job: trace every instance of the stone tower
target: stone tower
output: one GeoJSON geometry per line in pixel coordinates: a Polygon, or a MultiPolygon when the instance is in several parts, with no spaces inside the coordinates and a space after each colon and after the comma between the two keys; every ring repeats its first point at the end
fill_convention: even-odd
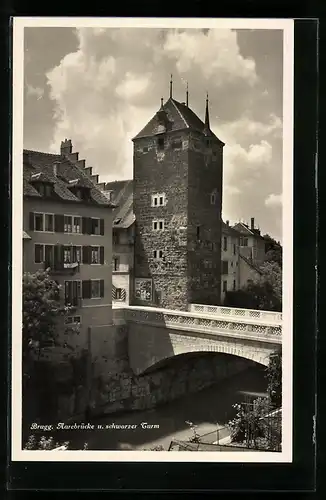
{"type": "Polygon", "coordinates": [[[171,309],[187,310],[189,303],[215,304],[220,304],[221,276],[221,231],[222,227],[221,214],[222,202],[223,144],[210,129],[208,99],[206,99],[205,123],[188,107],[188,91],[186,103],[181,103],[172,98],[172,81],[170,87],[170,97],[164,105],[162,98],[160,109],[134,139],[134,211],[136,218],[135,253],[134,274],[135,278],[133,304],[171,309]]]}

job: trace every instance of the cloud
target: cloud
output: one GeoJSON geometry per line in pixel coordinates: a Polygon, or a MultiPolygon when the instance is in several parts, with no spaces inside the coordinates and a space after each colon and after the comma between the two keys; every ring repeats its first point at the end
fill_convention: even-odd
{"type": "Polygon", "coordinates": [[[40,87],[35,87],[27,83],[26,85],[26,89],[27,97],[34,97],[38,100],[42,98],[44,95],[44,89],[43,89],[40,87]]]}
{"type": "Polygon", "coordinates": [[[274,208],[278,208],[282,206],[282,194],[270,194],[265,200],[265,205],[268,207],[274,208]]]}
{"type": "Polygon", "coordinates": [[[79,43],[78,50],[65,56],[58,65],[47,73],[50,96],[55,105],[54,116],[56,123],[51,149],[57,149],[63,137],[70,136],[75,146],[95,167],[104,180],[119,177],[130,177],[132,173],[132,137],[139,132],[159,107],[160,95],[167,95],[169,74],[174,73],[175,92],[183,86],[186,79],[191,82],[193,104],[196,99],[196,89],[200,89],[203,108],[206,88],[216,89],[216,85],[230,90],[230,85],[249,87],[255,84],[257,77],[254,60],[240,55],[236,33],[231,30],[209,30],[206,34],[199,30],[121,29],[96,29],[84,28],[76,30],[79,43]]]}
{"type": "MultiPolygon", "coordinates": [[[[260,219],[261,227],[266,226],[266,231],[278,230],[270,214],[272,205],[265,202],[270,192],[278,193],[281,189],[281,175],[282,121],[274,109],[281,110],[282,96],[276,95],[274,89],[259,71],[263,64],[267,65],[269,58],[265,59],[266,50],[274,51],[271,45],[264,46],[264,54],[259,54],[259,37],[263,35],[263,31],[256,31],[257,41],[254,45],[256,53],[247,53],[239,43],[240,36],[236,31],[224,29],[202,30],[189,29],[185,30],[149,29],[134,28],[128,29],[97,29],[84,28],[75,30],[78,47],[62,57],[46,74],[49,96],[52,102],[54,129],[50,147],[53,152],[57,152],[62,138],[71,137],[74,147],[100,177],[101,181],[132,177],[133,161],[132,138],[143,128],[160,106],[160,97],[168,97],[170,74],[173,73],[173,96],[180,101],[185,100],[185,83],[189,81],[189,106],[203,119],[204,114],[206,90],[209,94],[212,131],[226,144],[224,150],[223,213],[226,218],[232,220],[253,216],[260,219]]],[[[279,77],[282,76],[282,58],[280,53],[279,77]]]]}
{"type": "Polygon", "coordinates": [[[244,138],[248,136],[259,138],[261,137],[272,136],[276,138],[282,138],[282,120],[272,112],[267,119],[269,120],[264,122],[251,119],[249,116],[244,115],[239,119],[235,121],[228,123],[223,124],[223,133],[228,137],[236,137],[239,133],[244,138]]]}

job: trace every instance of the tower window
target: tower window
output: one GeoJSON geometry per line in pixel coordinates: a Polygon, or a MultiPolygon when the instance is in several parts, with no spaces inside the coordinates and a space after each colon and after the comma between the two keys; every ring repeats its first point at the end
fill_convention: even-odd
{"type": "Polygon", "coordinates": [[[223,237],[223,250],[226,251],[227,251],[227,246],[228,248],[227,242],[228,244],[227,239],[227,237],[223,237]]]}
{"type": "Polygon", "coordinates": [[[157,145],[159,150],[163,150],[164,148],[165,143],[164,138],[165,137],[159,137],[157,141],[157,145]]]}
{"type": "Polygon", "coordinates": [[[200,226],[197,226],[196,229],[196,236],[197,240],[200,240],[200,226]]]}
{"type": "Polygon", "coordinates": [[[154,250],[153,253],[153,258],[156,260],[161,260],[163,257],[163,251],[161,250],[154,250]]]}
{"type": "Polygon", "coordinates": [[[155,231],[163,231],[165,226],[164,221],[163,219],[159,220],[154,220],[152,224],[152,229],[155,231]]]}
{"type": "Polygon", "coordinates": [[[216,192],[213,192],[210,197],[210,201],[212,205],[215,205],[216,203],[216,197],[217,199],[216,194],[216,192]]]}
{"type": "Polygon", "coordinates": [[[163,206],[165,205],[165,193],[160,193],[158,194],[152,195],[152,199],[151,204],[152,207],[163,206]]]}

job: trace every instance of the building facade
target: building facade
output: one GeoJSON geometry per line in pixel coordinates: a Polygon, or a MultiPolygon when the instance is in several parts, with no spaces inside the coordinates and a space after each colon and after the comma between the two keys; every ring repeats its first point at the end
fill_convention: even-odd
{"type": "Polygon", "coordinates": [[[240,234],[229,225],[229,221],[227,221],[222,223],[222,234],[221,257],[222,261],[221,272],[221,302],[224,303],[225,295],[228,291],[237,291],[240,287],[239,251],[240,234]]]}
{"type": "Polygon", "coordinates": [[[90,172],[84,168],[85,162],[78,162],[78,153],[72,154],[71,140],[61,143],[61,153],[56,155],[34,151],[24,150],[24,163],[23,167],[24,185],[23,228],[23,270],[33,273],[38,270],[49,269],[49,273],[62,287],[62,301],[73,309],[66,317],[58,320],[58,328],[64,333],[71,325],[78,325],[79,334],[68,340],[75,348],[81,348],[87,344],[88,340],[89,327],[98,327],[112,324],[111,275],[112,249],[112,210],[114,206],[95,185],[90,172]]]}
{"type": "Polygon", "coordinates": [[[219,304],[221,287],[221,223],[223,159],[223,144],[210,129],[208,105],[207,100],[205,122],[201,121],[188,106],[173,99],[171,88],[170,97],[149,122],[133,140],[134,146],[134,198],[133,207],[136,220],[135,225],[134,302],[135,304],[185,310],[189,303],[219,304]]]}
{"type": "Polygon", "coordinates": [[[248,260],[252,262],[257,266],[261,265],[263,263],[265,255],[265,241],[260,232],[259,228],[255,228],[255,221],[252,217],[250,226],[241,222],[236,223],[233,227],[235,229],[240,233],[240,254],[248,260]]]}
{"type": "Polygon", "coordinates": [[[133,297],[133,278],[134,256],[135,216],[133,212],[133,180],[119,181],[107,183],[103,186],[104,192],[111,192],[111,198],[113,203],[117,205],[113,212],[113,232],[112,239],[113,243],[112,258],[112,303],[115,305],[131,304],[133,297]]]}

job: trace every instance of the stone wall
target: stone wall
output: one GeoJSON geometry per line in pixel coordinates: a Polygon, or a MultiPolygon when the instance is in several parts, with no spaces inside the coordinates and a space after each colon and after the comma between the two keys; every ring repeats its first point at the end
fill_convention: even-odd
{"type": "Polygon", "coordinates": [[[253,364],[249,361],[220,354],[216,355],[197,355],[195,356],[180,357],[172,360],[166,365],[154,371],[138,377],[130,372],[103,374],[97,381],[97,387],[93,394],[91,415],[99,415],[113,413],[117,411],[125,411],[149,409],[179,398],[186,394],[197,392],[204,388],[221,381],[246,369],[253,364]]]}
{"type": "MultiPolygon", "coordinates": [[[[153,290],[151,301],[144,301],[136,297],[133,304],[144,305],[156,304],[160,307],[185,310],[188,302],[187,291],[187,248],[177,244],[175,231],[180,227],[187,224],[187,202],[188,148],[172,149],[172,141],[177,134],[166,134],[164,150],[157,149],[156,137],[144,138],[135,142],[134,159],[134,211],[136,218],[135,256],[135,267],[134,274],[135,278],[151,278],[153,282],[153,290]],[[152,207],[151,196],[159,193],[165,195],[165,205],[152,207]],[[164,220],[164,230],[153,230],[153,220],[164,220]],[[161,260],[154,259],[153,250],[162,250],[163,256],[161,260]]],[[[184,139],[186,135],[181,133],[176,136],[184,139]]]]}

